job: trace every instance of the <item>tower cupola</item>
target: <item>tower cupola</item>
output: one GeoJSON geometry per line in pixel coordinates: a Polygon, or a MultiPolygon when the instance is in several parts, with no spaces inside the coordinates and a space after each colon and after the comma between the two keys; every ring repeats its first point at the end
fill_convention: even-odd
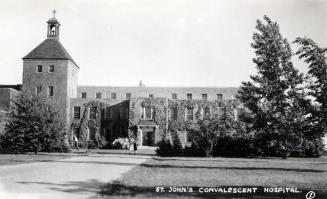
{"type": "Polygon", "coordinates": [[[47,38],[52,39],[59,39],[59,30],[60,24],[56,18],[55,19],[56,10],[53,10],[52,13],[53,13],[53,17],[48,20],[47,23],[48,24],[47,29],[47,38]]]}

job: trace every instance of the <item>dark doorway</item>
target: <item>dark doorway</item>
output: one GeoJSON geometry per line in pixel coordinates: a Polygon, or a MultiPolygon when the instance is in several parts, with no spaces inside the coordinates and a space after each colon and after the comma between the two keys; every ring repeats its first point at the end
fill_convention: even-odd
{"type": "Polygon", "coordinates": [[[142,140],[142,145],[145,146],[155,146],[155,137],[154,128],[146,127],[148,128],[142,128],[142,135],[143,133],[142,140]]]}

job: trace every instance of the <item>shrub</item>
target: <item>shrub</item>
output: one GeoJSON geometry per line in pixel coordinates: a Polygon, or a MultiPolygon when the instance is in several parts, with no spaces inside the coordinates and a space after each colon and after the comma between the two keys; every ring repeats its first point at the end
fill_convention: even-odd
{"type": "Polygon", "coordinates": [[[192,142],[191,146],[186,146],[184,149],[184,156],[193,157],[205,157],[206,155],[204,151],[200,148],[193,142],[192,142]]]}
{"type": "Polygon", "coordinates": [[[254,146],[253,143],[253,139],[252,139],[248,137],[240,137],[224,136],[226,137],[221,137],[219,138],[216,146],[214,149],[214,156],[235,157],[249,157],[257,154],[254,146]]]}
{"type": "Polygon", "coordinates": [[[115,149],[128,149],[129,145],[129,141],[128,138],[118,138],[114,140],[112,144],[115,149]]]}
{"type": "Polygon", "coordinates": [[[183,154],[183,147],[181,143],[177,132],[173,132],[172,141],[173,142],[172,149],[172,155],[175,156],[182,156],[183,154]]]}
{"type": "Polygon", "coordinates": [[[173,148],[171,144],[170,140],[167,139],[163,137],[161,141],[159,143],[158,141],[157,147],[159,147],[155,150],[158,155],[161,156],[172,156],[173,154],[173,148]]]}

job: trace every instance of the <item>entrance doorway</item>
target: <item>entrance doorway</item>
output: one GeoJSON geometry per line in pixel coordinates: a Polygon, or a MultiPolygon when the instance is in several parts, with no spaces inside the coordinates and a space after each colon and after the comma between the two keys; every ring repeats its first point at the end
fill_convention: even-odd
{"type": "Polygon", "coordinates": [[[142,128],[142,145],[145,146],[155,146],[155,135],[154,128],[146,127],[148,128],[142,128]]]}

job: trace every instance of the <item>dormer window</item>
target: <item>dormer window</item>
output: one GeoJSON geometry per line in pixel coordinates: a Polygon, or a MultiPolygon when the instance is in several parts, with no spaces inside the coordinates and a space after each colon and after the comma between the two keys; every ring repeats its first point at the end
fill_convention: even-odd
{"type": "Polygon", "coordinates": [[[42,73],[42,65],[37,65],[36,70],[38,73],[42,73]]]}

